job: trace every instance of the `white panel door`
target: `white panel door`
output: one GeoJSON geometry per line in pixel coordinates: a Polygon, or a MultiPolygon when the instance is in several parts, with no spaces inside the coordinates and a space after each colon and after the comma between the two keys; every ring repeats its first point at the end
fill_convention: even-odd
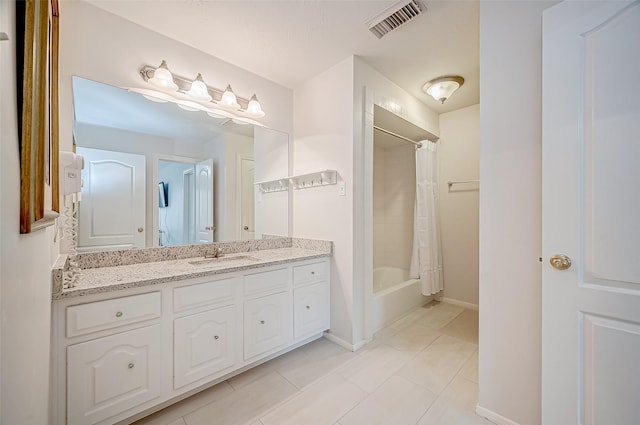
{"type": "Polygon", "coordinates": [[[214,231],[213,222],[213,213],[214,209],[213,198],[213,160],[209,159],[200,163],[196,164],[196,217],[197,243],[209,243],[213,242],[214,231]]]}
{"type": "Polygon", "coordinates": [[[544,425],[596,424],[601,425],[640,425],[640,189],[640,19],[640,2],[571,1],[562,3],[544,12],[543,23],[543,337],[542,415],[544,425]],[[551,259],[560,253],[572,261],[570,267],[564,257],[556,257],[555,268],[551,259]]]}
{"type": "Polygon", "coordinates": [[[121,249],[134,247],[145,248],[145,157],[141,155],[78,147],[76,152],[85,158],[85,167],[82,172],[83,185],[81,194],[82,198],[79,204],[79,221],[78,248],[103,249],[121,249]]]}
{"type": "Polygon", "coordinates": [[[241,181],[240,185],[241,193],[241,212],[240,210],[241,219],[240,223],[242,227],[241,232],[241,240],[250,240],[254,239],[255,233],[255,200],[256,192],[254,174],[254,160],[242,158],[241,161],[241,181]]]}

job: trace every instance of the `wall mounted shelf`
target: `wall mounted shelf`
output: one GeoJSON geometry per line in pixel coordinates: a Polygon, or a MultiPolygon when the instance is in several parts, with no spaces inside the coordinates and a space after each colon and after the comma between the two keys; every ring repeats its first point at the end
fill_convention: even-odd
{"type": "Polygon", "coordinates": [[[255,184],[263,193],[285,191],[290,189],[300,189],[316,187],[320,186],[333,185],[337,183],[337,170],[325,170],[307,174],[290,176],[279,179],[257,182],[255,184]]]}

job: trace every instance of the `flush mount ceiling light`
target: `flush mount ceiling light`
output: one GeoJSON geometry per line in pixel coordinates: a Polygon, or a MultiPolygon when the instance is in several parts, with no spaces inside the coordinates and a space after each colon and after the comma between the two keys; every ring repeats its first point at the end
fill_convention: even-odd
{"type": "Polygon", "coordinates": [[[165,60],[162,60],[161,64],[155,71],[153,77],[147,80],[152,84],[165,90],[174,92],[178,90],[178,85],[174,82],[172,73],[169,70],[165,60]]]}
{"type": "Polygon", "coordinates": [[[429,81],[423,85],[422,90],[431,96],[436,100],[442,103],[449,99],[454,92],[464,84],[464,78],[457,76],[444,76],[429,81]]]}

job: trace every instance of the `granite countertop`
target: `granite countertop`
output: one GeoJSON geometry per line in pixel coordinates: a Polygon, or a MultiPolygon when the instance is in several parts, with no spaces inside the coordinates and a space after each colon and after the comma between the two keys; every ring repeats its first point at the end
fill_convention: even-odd
{"type": "MultiPolygon", "coordinates": [[[[155,261],[151,261],[154,257],[149,257],[145,261],[132,264],[112,265],[105,255],[122,256],[122,252],[111,254],[102,254],[102,264],[95,264],[91,267],[82,269],[79,274],[79,278],[74,287],[66,288],[61,284],[64,271],[62,265],[53,271],[53,300],[108,292],[131,288],[154,285],[181,280],[204,277],[225,273],[229,273],[262,267],[287,263],[291,261],[328,257],[332,254],[332,242],[303,240],[287,238],[290,243],[275,244],[275,248],[250,250],[232,249],[223,251],[228,253],[219,258],[207,259],[201,256],[155,261]]],[[[274,246],[273,242],[261,248],[274,246]]],[[[143,250],[137,250],[138,256],[143,250]]]]}

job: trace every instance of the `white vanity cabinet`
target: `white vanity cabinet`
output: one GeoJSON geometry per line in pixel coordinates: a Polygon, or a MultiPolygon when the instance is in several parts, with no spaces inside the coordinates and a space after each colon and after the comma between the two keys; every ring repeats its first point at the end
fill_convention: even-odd
{"type": "Polygon", "coordinates": [[[251,367],[320,337],[329,327],[329,258],[324,257],[196,278],[57,300],[53,304],[53,345],[52,376],[53,416],[51,423],[55,425],[102,425],[133,422],[141,417],[141,413],[161,409],[172,401],[195,393],[251,367]]]}

